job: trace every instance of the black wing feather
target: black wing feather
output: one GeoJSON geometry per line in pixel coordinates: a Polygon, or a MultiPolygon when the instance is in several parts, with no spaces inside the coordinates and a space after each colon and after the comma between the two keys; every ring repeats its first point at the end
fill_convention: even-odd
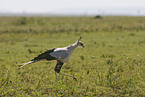
{"type": "Polygon", "coordinates": [[[46,51],[33,58],[31,61],[35,61],[35,60],[39,61],[40,60],[45,59],[49,61],[50,60],[55,60],[56,58],[51,56],[50,53],[54,51],[56,49],[54,48],[50,49],[49,49],[46,51]]]}

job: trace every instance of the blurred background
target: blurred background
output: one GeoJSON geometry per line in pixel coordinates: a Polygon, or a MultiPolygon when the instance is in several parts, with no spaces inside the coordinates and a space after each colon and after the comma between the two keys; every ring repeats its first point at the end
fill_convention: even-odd
{"type": "Polygon", "coordinates": [[[0,0],[0,16],[40,16],[94,16],[98,15],[107,16],[145,16],[145,0],[0,0]]]}

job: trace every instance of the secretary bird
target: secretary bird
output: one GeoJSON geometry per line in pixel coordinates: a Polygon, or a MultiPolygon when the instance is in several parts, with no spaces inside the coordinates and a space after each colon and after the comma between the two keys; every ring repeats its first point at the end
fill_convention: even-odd
{"type": "Polygon", "coordinates": [[[57,73],[59,73],[63,75],[71,77],[75,79],[76,80],[78,79],[74,76],[68,75],[68,74],[60,73],[60,72],[61,68],[65,62],[69,61],[70,58],[72,54],[75,49],[75,48],[79,47],[83,47],[83,48],[85,47],[83,42],[80,41],[82,37],[80,37],[78,41],[73,44],[70,45],[66,47],[60,48],[55,48],[49,49],[43,53],[42,53],[35,57],[30,61],[26,63],[20,64],[21,65],[22,65],[18,70],[24,66],[28,64],[33,63],[39,61],[43,59],[46,59],[47,61],[56,60],[57,62],[57,63],[54,70],[55,70],[55,76],[57,80],[57,73]]]}

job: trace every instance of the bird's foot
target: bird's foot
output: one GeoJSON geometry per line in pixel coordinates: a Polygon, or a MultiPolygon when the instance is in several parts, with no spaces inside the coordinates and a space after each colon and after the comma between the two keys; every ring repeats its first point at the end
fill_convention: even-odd
{"type": "Polygon", "coordinates": [[[72,78],[76,81],[77,81],[77,78],[75,77],[72,78]]]}
{"type": "Polygon", "coordinates": [[[77,78],[74,76],[62,73],[60,74],[71,77],[75,80],[77,81],[77,78]]]}

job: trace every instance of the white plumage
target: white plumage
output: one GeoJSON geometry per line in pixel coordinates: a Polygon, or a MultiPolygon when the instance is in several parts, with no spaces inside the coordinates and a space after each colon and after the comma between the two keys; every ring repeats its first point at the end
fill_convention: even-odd
{"type": "Polygon", "coordinates": [[[53,51],[55,52],[50,53],[50,55],[56,58],[63,63],[67,62],[67,60],[68,62],[74,50],[77,46],[77,43],[74,43],[74,44],[67,47],[61,48],[57,48],[53,51]]]}

